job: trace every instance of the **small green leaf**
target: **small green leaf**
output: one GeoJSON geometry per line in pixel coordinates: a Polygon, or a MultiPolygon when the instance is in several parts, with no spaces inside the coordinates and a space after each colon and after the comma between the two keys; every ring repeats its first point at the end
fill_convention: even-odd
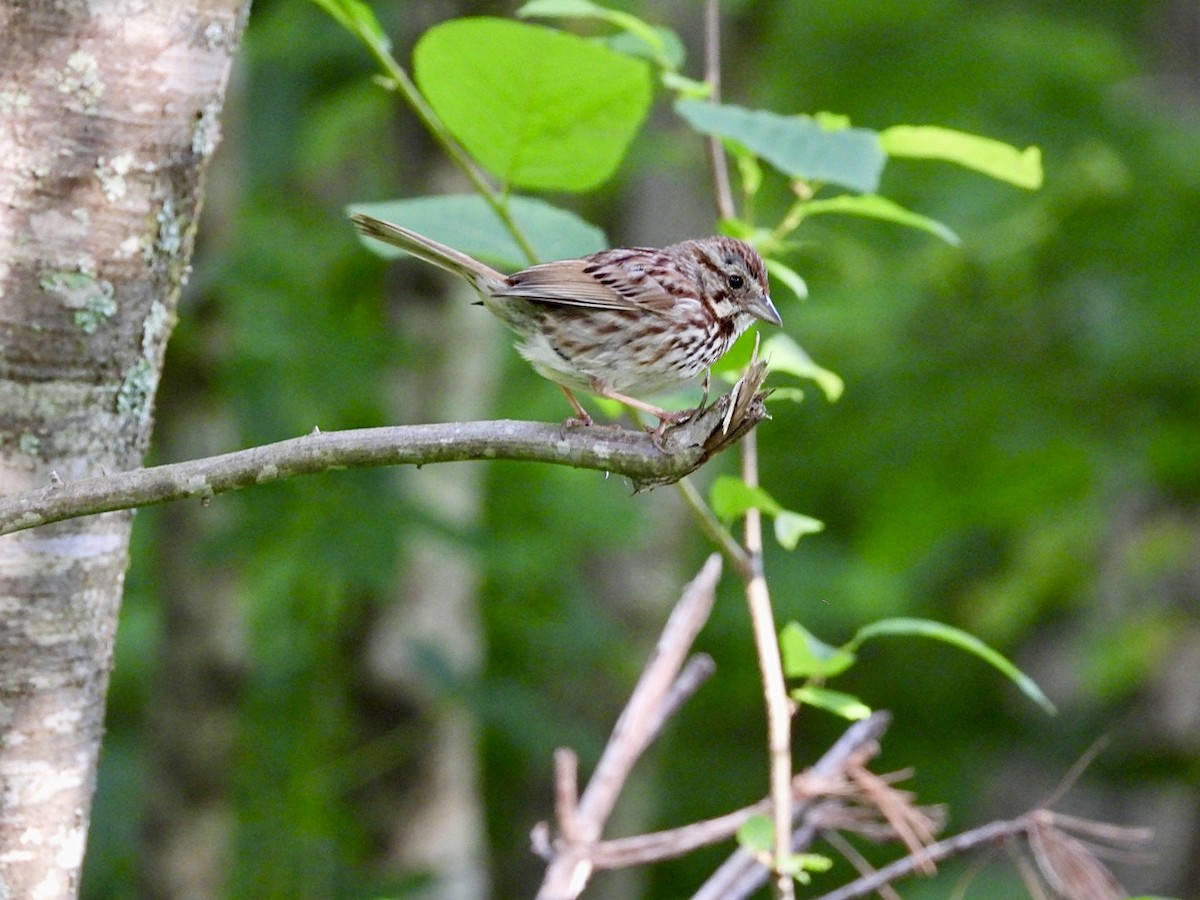
{"type": "Polygon", "coordinates": [[[830,131],[808,116],[783,116],[772,112],[684,99],[675,104],[676,112],[702,133],[735,140],[791,177],[838,184],[856,191],[869,192],[876,190],[886,158],[875,132],[851,127],[830,131]]]}
{"type": "Polygon", "coordinates": [[[761,487],[753,487],[745,483],[742,479],[722,474],[715,479],[710,490],[710,504],[718,517],[724,520],[730,521],[738,518],[751,508],[756,508],[773,515],[783,511],[782,507],[761,487]]]}
{"type": "Polygon", "coordinates": [[[954,246],[961,245],[961,240],[949,227],[938,221],[911,211],[888,199],[876,194],[842,195],[826,199],[810,201],[804,205],[803,212],[806,217],[820,214],[837,213],[878,219],[926,231],[954,246]]]}
{"type": "Polygon", "coordinates": [[[390,49],[390,41],[377,20],[371,7],[361,0],[312,0],[345,28],[365,43],[387,53],[390,49]]]}
{"type": "Polygon", "coordinates": [[[993,139],[936,126],[917,126],[901,125],[889,128],[880,133],[879,138],[883,148],[890,157],[937,159],[958,164],[997,179],[1028,189],[1039,189],[1044,181],[1040,147],[1030,146],[1023,150],[993,139]]]}
{"type": "Polygon", "coordinates": [[[829,402],[836,402],[840,397],[844,388],[844,383],[838,375],[817,365],[799,345],[787,333],[775,332],[762,343],[761,356],[767,360],[770,370],[789,374],[815,381],[822,390],[829,402]]]}
{"type": "Polygon", "coordinates": [[[610,42],[610,46],[622,52],[648,59],[669,71],[674,71],[681,67],[685,58],[685,49],[682,41],[676,33],[666,28],[651,25],[631,14],[602,6],[589,0],[529,0],[515,12],[519,18],[575,18],[598,19],[620,28],[632,43],[610,42]]]}
{"type": "Polygon", "coordinates": [[[798,403],[802,402],[805,395],[802,389],[795,387],[773,387],[768,398],[768,402],[777,402],[784,401],[798,403]]]}
{"type": "Polygon", "coordinates": [[[974,655],[991,665],[1015,683],[1021,691],[1051,715],[1057,710],[1033,680],[1022,672],[1005,657],[971,634],[946,624],[928,620],[912,618],[891,618],[878,621],[861,628],[848,646],[855,649],[868,639],[881,636],[909,635],[932,638],[953,645],[974,655]]]}
{"type": "Polygon", "coordinates": [[[768,257],[764,259],[769,275],[783,283],[799,300],[807,299],[808,291],[806,283],[802,277],[787,265],[774,258],[768,257]]]}
{"type": "MultiPolygon", "coordinates": [[[[354,204],[347,208],[349,213],[362,212],[402,225],[504,269],[518,269],[530,264],[497,215],[478,195],[443,195],[382,202],[354,204]]],[[[533,247],[539,260],[567,259],[589,254],[608,246],[603,232],[570,212],[555,207],[541,200],[524,197],[510,197],[508,203],[509,213],[533,247]]],[[[403,255],[403,251],[370,238],[363,238],[364,243],[376,253],[391,258],[403,255]]]]}
{"type": "Polygon", "coordinates": [[[589,0],[527,0],[527,2],[517,9],[515,15],[520,18],[532,17],[555,18],[584,18],[593,17],[604,18],[609,11],[600,5],[589,0]]]}
{"type": "Polygon", "coordinates": [[[809,516],[786,510],[781,510],[775,514],[774,529],[776,540],[785,549],[791,550],[795,548],[801,538],[805,535],[818,533],[824,530],[824,523],[819,520],[809,516]]]}
{"type": "Polygon", "coordinates": [[[757,814],[747,819],[739,828],[737,832],[737,840],[739,845],[749,852],[755,855],[772,852],[774,839],[774,826],[772,821],[767,815],[757,814]]]}
{"type": "Polygon", "coordinates": [[[823,709],[851,721],[857,721],[868,717],[873,710],[858,698],[846,693],[815,686],[803,686],[790,692],[792,697],[798,702],[823,709]]]}
{"type": "Polygon", "coordinates": [[[414,50],[415,77],[422,92],[448,128],[466,149],[507,187],[547,190],[584,191],[599,185],[613,174],[648,112],[652,93],[649,65],[589,40],[549,28],[492,17],[453,19],[426,31],[414,50]]]}
{"type": "Polygon", "coordinates": [[[831,678],[847,670],[856,660],[854,653],[846,649],[834,647],[821,641],[797,622],[793,621],[786,624],[780,633],[780,647],[785,675],[790,678],[831,678]]]}

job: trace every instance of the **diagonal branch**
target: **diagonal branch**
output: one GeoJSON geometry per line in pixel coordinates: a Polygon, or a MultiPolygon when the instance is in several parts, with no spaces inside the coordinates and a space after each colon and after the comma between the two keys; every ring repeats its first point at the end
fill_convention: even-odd
{"type": "Polygon", "coordinates": [[[0,498],[0,535],[66,519],[190,498],[206,500],[220,493],[291,477],[334,469],[495,459],[536,461],[609,472],[631,478],[637,491],[680,480],[766,418],[761,382],[766,371],[752,372],[730,392],[686,422],[666,430],[658,440],[645,433],[612,426],[575,427],[509,420],[386,427],[322,433],[317,431],[305,436],[203,459],[65,481],[57,477],[45,487],[0,498]]]}
{"type": "Polygon", "coordinates": [[[672,612],[622,714],[618,720],[585,790],[574,803],[573,788],[574,772],[559,764],[559,840],[552,843],[546,838],[547,828],[535,830],[535,845],[545,844],[551,858],[537,898],[544,900],[570,900],[580,894],[595,868],[593,855],[607,821],[635,763],[657,735],[670,712],[678,707],[686,693],[698,686],[710,666],[685,666],[686,655],[710,614],[722,568],[720,555],[712,554],[694,580],[688,584],[672,612]]]}

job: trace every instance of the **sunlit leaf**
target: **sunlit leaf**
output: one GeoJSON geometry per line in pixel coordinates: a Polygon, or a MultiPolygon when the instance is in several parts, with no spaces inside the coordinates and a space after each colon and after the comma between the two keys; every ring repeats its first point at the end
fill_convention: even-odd
{"type": "Polygon", "coordinates": [[[1052,715],[1056,712],[1055,707],[1031,678],[1023,673],[1005,657],[971,634],[946,624],[928,620],[912,618],[889,618],[867,625],[858,631],[850,645],[856,648],[868,639],[881,636],[919,636],[939,640],[969,652],[991,665],[1015,683],[1023,693],[1052,715]]]}
{"type": "Polygon", "coordinates": [[[875,132],[864,129],[851,128],[829,131],[813,118],[805,116],[784,116],[772,112],[691,100],[680,100],[675,105],[676,111],[696,129],[702,133],[736,140],[786,174],[794,178],[838,184],[856,191],[869,192],[876,190],[886,157],[875,132]]]}
{"type": "Polygon", "coordinates": [[[780,632],[780,647],[785,675],[790,678],[834,677],[849,668],[855,661],[855,654],[843,648],[834,647],[823,642],[797,622],[793,621],[786,624],[780,632]]]}
{"type": "Polygon", "coordinates": [[[803,300],[807,298],[808,292],[806,283],[802,277],[787,265],[774,258],[769,257],[764,259],[769,275],[773,278],[781,282],[799,299],[803,300]]]}
{"type": "Polygon", "coordinates": [[[840,377],[833,372],[817,365],[799,345],[787,333],[775,332],[762,343],[760,355],[768,361],[769,368],[773,371],[786,373],[815,381],[830,402],[836,402],[840,397],[844,388],[844,383],[840,377]]]}
{"type": "Polygon", "coordinates": [[[773,849],[774,835],[774,824],[768,816],[760,814],[756,814],[747,819],[739,828],[737,832],[737,838],[738,844],[752,854],[770,853],[773,849]]]}
{"type": "Polygon", "coordinates": [[[614,172],[648,112],[652,91],[648,64],[577,36],[549,28],[497,18],[456,18],[426,31],[414,50],[415,76],[420,89],[451,132],[476,159],[507,186],[543,190],[584,191],[598,186],[614,172]]]}
{"type": "MultiPolygon", "coordinates": [[[[355,204],[347,208],[349,213],[362,212],[399,224],[442,242],[503,269],[521,269],[529,263],[497,215],[478,195],[442,195],[401,200],[355,204]]],[[[608,246],[603,232],[570,212],[533,198],[511,197],[508,202],[509,212],[542,261],[570,258],[593,253],[608,246]]],[[[386,257],[402,256],[404,251],[365,236],[363,242],[375,252],[386,257]]]]}
{"type": "Polygon", "coordinates": [[[749,509],[756,508],[770,514],[776,514],[783,511],[781,506],[761,487],[747,485],[742,479],[722,474],[715,479],[710,490],[710,504],[718,517],[725,520],[733,520],[745,514],[749,509]]]}
{"type": "Polygon", "coordinates": [[[863,719],[869,716],[873,710],[858,698],[846,693],[813,686],[803,686],[790,692],[792,697],[798,702],[820,708],[852,721],[863,719]]]}
{"type": "Polygon", "coordinates": [[[847,195],[807,202],[803,209],[805,216],[834,213],[873,218],[907,226],[926,231],[955,246],[961,244],[961,240],[949,227],[938,221],[906,209],[893,201],[876,194],[847,195]]]}
{"type": "Polygon", "coordinates": [[[1036,189],[1042,186],[1043,172],[1040,147],[1031,146],[1022,150],[997,140],[937,126],[921,126],[902,125],[889,128],[879,134],[881,145],[889,156],[932,159],[949,161],[1023,188],[1036,189]]]}
{"type": "Polygon", "coordinates": [[[801,537],[810,534],[818,533],[824,530],[824,523],[817,519],[806,515],[786,510],[775,513],[774,524],[774,531],[776,539],[783,548],[790,550],[795,548],[801,537]]]}

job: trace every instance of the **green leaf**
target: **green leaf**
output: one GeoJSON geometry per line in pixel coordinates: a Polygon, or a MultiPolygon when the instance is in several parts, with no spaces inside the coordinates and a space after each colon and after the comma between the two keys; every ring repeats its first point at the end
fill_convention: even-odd
{"type": "MultiPolygon", "coordinates": [[[[362,212],[405,226],[503,269],[521,268],[530,264],[497,215],[478,195],[443,195],[402,200],[354,204],[347,208],[349,213],[362,212]]],[[[539,260],[565,259],[589,254],[609,246],[602,231],[571,213],[537,199],[512,196],[508,202],[509,213],[533,247],[539,260]]],[[[380,255],[391,258],[403,255],[402,250],[369,238],[362,238],[365,244],[380,255]]]]}
{"type": "Polygon", "coordinates": [[[613,174],[649,110],[652,90],[648,64],[588,40],[548,28],[493,17],[452,19],[425,32],[414,51],[415,76],[420,89],[451,132],[476,159],[508,187],[542,190],[585,191],[597,186],[613,174]]]}
{"type": "Polygon", "coordinates": [[[764,259],[769,275],[784,284],[799,300],[807,299],[808,291],[806,283],[800,275],[788,266],[776,259],[768,257],[764,259]]]}
{"type": "Polygon", "coordinates": [[[879,138],[883,148],[890,157],[937,159],[958,164],[997,179],[1028,189],[1039,189],[1044,181],[1040,147],[1031,146],[1022,150],[997,140],[936,126],[919,126],[901,125],[889,128],[880,133],[879,138]]]}
{"type": "Polygon", "coordinates": [[[377,20],[371,7],[361,0],[312,0],[345,28],[365,43],[376,48],[382,52],[390,51],[390,41],[377,20]]]}
{"type": "Polygon", "coordinates": [[[798,702],[826,710],[851,721],[861,720],[869,716],[873,710],[858,698],[846,693],[813,686],[803,686],[790,692],[792,697],[798,702]]]}
{"type": "Polygon", "coordinates": [[[875,132],[864,129],[851,128],[829,131],[813,118],[805,116],[784,116],[772,112],[686,99],[675,103],[676,112],[702,133],[735,140],[791,177],[838,184],[856,191],[869,192],[876,190],[886,158],[875,132]]]}
{"type": "Polygon", "coordinates": [[[822,390],[829,402],[836,402],[840,397],[844,388],[844,383],[840,377],[833,372],[817,365],[799,345],[787,333],[775,332],[762,343],[761,356],[767,360],[770,370],[789,374],[815,381],[822,390]]]}
{"type": "Polygon", "coordinates": [[[787,510],[781,510],[775,514],[774,525],[774,531],[776,539],[783,548],[790,550],[795,548],[801,537],[810,534],[818,533],[824,530],[824,522],[809,516],[787,510]]]}
{"type": "Polygon", "coordinates": [[[783,508],[762,488],[746,484],[742,479],[733,476],[723,475],[715,479],[710,490],[710,504],[718,517],[724,520],[733,520],[743,515],[752,507],[772,515],[783,512],[783,508]]]}
{"type": "Polygon", "coordinates": [[[796,387],[772,387],[769,398],[769,402],[776,402],[785,401],[799,403],[803,401],[804,397],[804,391],[796,387]]]}
{"type": "Polygon", "coordinates": [[[740,846],[755,855],[772,852],[774,840],[774,826],[772,821],[768,816],[761,814],[755,814],[748,818],[739,828],[737,832],[737,841],[740,846]]]}
{"type": "Polygon", "coordinates": [[[531,17],[558,18],[582,18],[593,17],[604,18],[609,10],[590,0],[530,0],[517,9],[515,15],[520,18],[531,17]]]}
{"type": "Polygon", "coordinates": [[[972,635],[955,627],[934,621],[912,618],[889,618],[870,624],[859,630],[849,646],[854,649],[870,638],[885,636],[909,635],[932,638],[953,645],[974,655],[991,665],[1015,683],[1021,691],[1050,714],[1056,713],[1055,707],[1031,678],[1023,673],[1005,657],[972,635]]]}
{"type": "Polygon", "coordinates": [[[790,678],[831,678],[847,670],[856,660],[854,653],[846,649],[834,647],[821,641],[797,622],[793,621],[786,624],[780,633],[780,647],[785,675],[790,678]]]}
{"type": "Polygon", "coordinates": [[[836,213],[873,218],[891,222],[926,231],[954,246],[961,245],[961,240],[950,228],[934,219],[915,213],[884,197],[874,194],[842,195],[826,199],[810,201],[804,205],[803,212],[806,217],[819,214],[836,213]]]}

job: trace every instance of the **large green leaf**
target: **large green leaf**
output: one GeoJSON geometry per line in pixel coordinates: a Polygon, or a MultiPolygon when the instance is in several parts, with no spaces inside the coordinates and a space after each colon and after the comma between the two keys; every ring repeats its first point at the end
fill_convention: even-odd
{"type": "Polygon", "coordinates": [[[813,181],[834,183],[861,192],[876,191],[886,158],[875,131],[856,128],[838,128],[830,130],[811,117],[795,115],[786,116],[763,110],[755,110],[694,100],[680,100],[675,105],[675,110],[698,131],[735,141],[792,177],[813,181]]]}
{"type": "Polygon", "coordinates": [[[645,117],[652,97],[648,64],[582,38],[548,28],[496,18],[480,17],[451,20],[427,31],[414,50],[415,77],[422,92],[456,138],[486,168],[509,187],[543,190],[585,191],[597,186],[613,173],[645,117]]]}
{"type": "MultiPolygon", "coordinates": [[[[354,204],[347,208],[349,213],[362,212],[399,224],[447,244],[498,267],[510,270],[524,267],[529,263],[495,212],[478,195],[444,195],[401,200],[354,204]]],[[[603,249],[608,245],[602,231],[571,213],[534,198],[511,197],[508,206],[509,213],[528,240],[541,261],[578,257],[603,249]]],[[[382,256],[395,257],[404,254],[399,249],[370,238],[363,238],[364,243],[382,256]]]]}

